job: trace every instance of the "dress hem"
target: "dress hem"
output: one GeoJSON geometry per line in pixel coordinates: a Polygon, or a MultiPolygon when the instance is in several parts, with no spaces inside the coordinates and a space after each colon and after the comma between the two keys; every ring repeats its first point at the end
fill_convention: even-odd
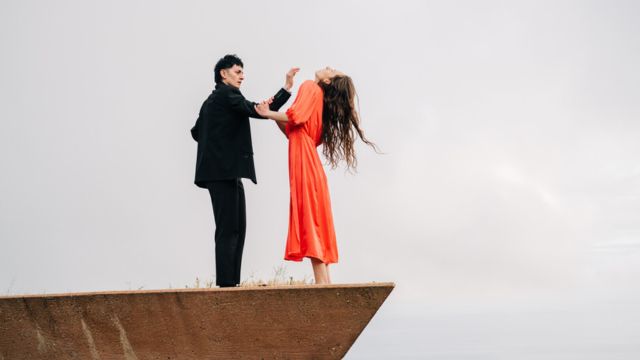
{"type": "Polygon", "coordinates": [[[333,264],[338,263],[338,260],[326,260],[320,257],[311,255],[297,256],[286,255],[283,260],[290,261],[301,262],[306,258],[310,258],[308,259],[314,258],[320,260],[322,263],[327,264],[333,264]]]}

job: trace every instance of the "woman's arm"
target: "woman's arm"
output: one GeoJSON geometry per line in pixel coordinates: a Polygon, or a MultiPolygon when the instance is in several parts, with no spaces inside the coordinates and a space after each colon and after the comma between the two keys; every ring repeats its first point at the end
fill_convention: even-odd
{"type": "Polygon", "coordinates": [[[285,112],[281,112],[273,111],[269,109],[269,105],[267,102],[263,102],[255,106],[255,109],[258,114],[266,118],[274,120],[286,124],[289,120],[285,112]]]}
{"type": "Polygon", "coordinates": [[[285,113],[273,111],[269,109],[269,104],[265,101],[255,106],[255,109],[258,114],[266,118],[274,120],[276,124],[282,133],[286,136],[286,125],[289,119],[285,113]]]}
{"type": "Polygon", "coordinates": [[[287,136],[286,131],[286,123],[278,121],[274,121],[275,123],[283,134],[286,136],[287,136]]]}

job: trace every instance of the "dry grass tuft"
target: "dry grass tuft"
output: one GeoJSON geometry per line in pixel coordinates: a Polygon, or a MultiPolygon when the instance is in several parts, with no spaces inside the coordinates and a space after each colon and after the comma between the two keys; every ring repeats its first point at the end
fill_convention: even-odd
{"type": "Polygon", "coordinates": [[[241,282],[240,287],[252,287],[271,286],[294,285],[308,285],[313,284],[313,280],[305,275],[304,279],[298,280],[295,279],[291,276],[287,276],[286,268],[283,264],[278,267],[274,268],[274,275],[270,280],[265,281],[261,279],[256,279],[252,276],[245,280],[241,282]]]}
{"type": "MultiPolygon", "coordinates": [[[[274,276],[270,279],[266,280],[258,279],[252,275],[248,278],[242,281],[240,285],[242,287],[261,287],[272,286],[295,285],[309,285],[313,284],[313,278],[308,278],[306,274],[304,278],[299,280],[287,275],[286,267],[283,265],[274,268],[274,276]]],[[[184,285],[187,289],[191,288],[195,289],[206,288],[216,288],[215,281],[212,279],[203,281],[197,276],[193,285],[184,285]]]]}

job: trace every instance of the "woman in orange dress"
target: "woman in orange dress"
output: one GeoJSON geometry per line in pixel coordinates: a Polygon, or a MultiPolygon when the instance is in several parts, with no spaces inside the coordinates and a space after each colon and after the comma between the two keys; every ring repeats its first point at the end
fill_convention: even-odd
{"type": "Polygon", "coordinates": [[[341,160],[345,160],[349,168],[356,167],[356,158],[353,146],[356,133],[366,144],[376,146],[367,140],[359,126],[359,118],[354,106],[355,90],[351,78],[334,69],[328,67],[315,72],[315,81],[307,80],[300,87],[294,103],[285,113],[270,111],[266,102],[256,106],[256,111],[262,116],[275,120],[288,139],[290,194],[290,210],[289,225],[285,256],[286,260],[301,261],[306,257],[311,259],[316,284],[331,284],[328,266],[338,261],[338,253],[326,175],[316,149],[319,145],[323,143],[323,153],[334,169],[341,160]]]}

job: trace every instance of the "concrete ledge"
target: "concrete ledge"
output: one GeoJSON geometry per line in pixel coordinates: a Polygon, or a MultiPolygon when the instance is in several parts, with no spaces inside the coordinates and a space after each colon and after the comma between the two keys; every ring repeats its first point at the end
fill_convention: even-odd
{"type": "Polygon", "coordinates": [[[184,289],[33,295],[0,297],[0,360],[21,359],[199,359],[338,359],[343,357],[393,289],[394,283],[375,283],[371,284],[290,286],[211,289],[184,289]]]}

